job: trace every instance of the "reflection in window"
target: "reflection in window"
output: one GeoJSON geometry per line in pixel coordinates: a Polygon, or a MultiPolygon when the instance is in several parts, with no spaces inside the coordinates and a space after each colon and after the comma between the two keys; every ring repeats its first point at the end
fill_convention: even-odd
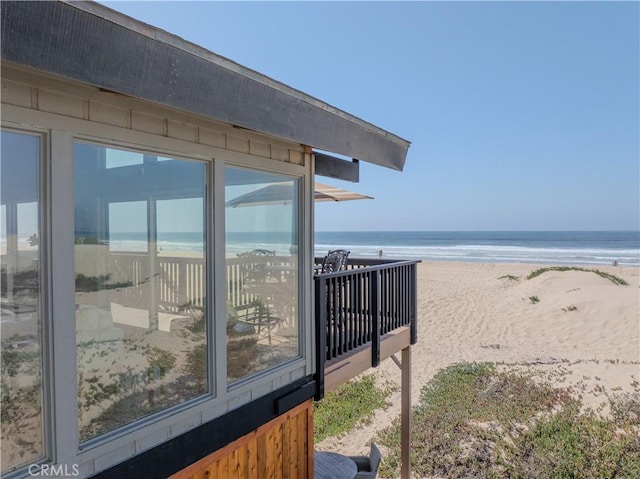
{"type": "Polygon", "coordinates": [[[299,356],[298,301],[299,276],[298,271],[298,180],[283,176],[227,167],[225,171],[225,196],[227,283],[227,380],[232,382],[283,363],[299,356]]]}
{"type": "Polygon", "coordinates": [[[147,200],[142,201],[136,201],[114,202],[108,204],[108,216],[109,220],[108,229],[108,242],[110,251],[147,252],[148,241],[147,234],[147,200]]]}
{"type": "Polygon", "coordinates": [[[1,135],[1,147],[0,168],[1,173],[0,262],[0,314],[2,346],[1,355],[1,461],[3,473],[43,457],[42,366],[41,336],[40,245],[41,232],[39,219],[40,205],[40,137],[3,131],[1,135]]]}
{"type": "Polygon", "coordinates": [[[116,168],[142,164],[144,158],[142,153],[128,151],[110,148],[105,151],[105,158],[106,168],[116,168]]]}
{"type": "Polygon", "coordinates": [[[78,373],[78,407],[80,440],[84,441],[153,413],[181,403],[208,392],[206,350],[205,223],[206,166],[201,163],[139,154],[142,163],[121,161],[118,167],[110,167],[105,159],[130,157],[112,148],[76,143],[74,159],[76,236],[75,255],[76,281],[76,326],[78,373]]]}

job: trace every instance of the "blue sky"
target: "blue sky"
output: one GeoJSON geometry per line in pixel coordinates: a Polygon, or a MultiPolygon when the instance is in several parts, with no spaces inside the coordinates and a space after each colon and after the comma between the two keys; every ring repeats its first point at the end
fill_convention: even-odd
{"type": "Polygon", "coordinates": [[[260,2],[102,2],[116,10],[163,29],[307,93],[411,141],[406,167],[402,173],[362,163],[359,185],[320,178],[318,180],[375,196],[376,200],[317,204],[316,230],[640,230],[640,149],[639,2],[260,2]]]}

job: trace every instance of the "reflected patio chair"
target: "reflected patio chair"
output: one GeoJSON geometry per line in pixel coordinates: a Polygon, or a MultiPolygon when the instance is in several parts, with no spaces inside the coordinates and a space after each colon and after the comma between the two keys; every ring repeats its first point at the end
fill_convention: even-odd
{"type": "Polygon", "coordinates": [[[242,288],[248,299],[241,304],[234,306],[239,320],[256,328],[258,336],[266,336],[270,345],[272,328],[279,322],[279,318],[273,315],[271,305],[271,299],[267,293],[265,286],[268,276],[267,266],[271,260],[268,258],[275,257],[275,251],[259,249],[237,255],[243,260],[242,271],[242,288]]]}
{"type": "Polygon", "coordinates": [[[237,255],[243,262],[243,274],[245,281],[249,283],[254,282],[262,282],[266,280],[267,276],[267,272],[266,267],[270,257],[275,257],[275,250],[256,249],[251,251],[237,254],[237,255]]]}
{"type": "Polygon", "coordinates": [[[364,479],[364,478],[375,479],[377,475],[377,473],[382,457],[380,451],[376,445],[372,443],[369,456],[349,456],[356,464],[358,468],[358,471],[354,477],[364,479]]]}
{"type": "Polygon", "coordinates": [[[280,320],[272,315],[269,307],[260,299],[255,299],[250,302],[242,305],[236,306],[234,309],[236,313],[236,319],[240,322],[245,324],[251,326],[259,338],[265,336],[268,340],[271,345],[271,332],[273,328],[280,320]]]}
{"type": "Polygon", "coordinates": [[[326,256],[324,257],[320,271],[320,275],[321,274],[329,273],[339,271],[346,269],[347,262],[350,251],[340,249],[338,250],[330,250],[326,256]]]}

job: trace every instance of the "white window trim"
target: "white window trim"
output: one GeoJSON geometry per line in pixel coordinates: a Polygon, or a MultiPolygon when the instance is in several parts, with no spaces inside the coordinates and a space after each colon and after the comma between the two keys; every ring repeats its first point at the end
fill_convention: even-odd
{"type": "MultiPolygon", "coordinates": [[[[42,339],[50,345],[47,383],[51,392],[44,396],[52,411],[48,421],[49,440],[44,452],[57,464],[78,465],[81,477],[86,477],[132,457],[270,392],[313,373],[313,328],[311,322],[312,301],[311,264],[307,264],[313,257],[312,213],[313,199],[313,178],[311,161],[302,166],[124,128],[3,104],[2,108],[2,127],[42,134],[49,143],[47,154],[49,196],[43,199],[47,213],[43,228],[47,229],[47,275],[49,317],[43,319],[48,323],[43,329],[48,336],[42,339]],[[156,413],[91,440],[82,451],[78,446],[77,383],[75,313],[73,146],[76,140],[160,154],[164,156],[209,162],[207,182],[214,187],[209,193],[209,207],[214,220],[207,225],[209,237],[208,252],[210,258],[225,258],[225,244],[213,234],[225,228],[224,203],[224,170],[225,166],[240,167],[299,178],[299,236],[300,240],[299,339],[300,357],[258,373],[228,386],[226,374],[209,372],[210,393],[156,413]]],[[[224,317],[226,313],[226,292],[224,287],[216,287],[216,282],[226,277],[226,263],[218,260],[208,270],[209,290],[213,293],[214,317],[224,317]]],[[[224,347],[214,347],[216,369],[226,368],[226,329],[224,321],[215,321],[215,331],[209,326],[209,335],[224,339],[224,347]]],[[[6,477],[29,477],[26,466],[6,477]]]]}
{"type": "Polygon", "coordinates": [[[53,294],[49,277],[51,253],[51,205],[49,188],[51,175],[50,166],[51,151],[49,147],[51,134],[50,130],[34,127],[26,127],[22,125],[3,125],[2,131],[39,138],[38,219],[40,239],[38,255],[40,267],[38,272],[39,280],[39,334],[41,365],[40,371],[41,377],[41,403],[42,457],[3,475],[8,478],[19,477],[30,464],[43,464],[54,460],[53,422],[56,416],[55,405],[53,401],[55,383],[53,379],[53,348],[50,340],[53,294]]]}

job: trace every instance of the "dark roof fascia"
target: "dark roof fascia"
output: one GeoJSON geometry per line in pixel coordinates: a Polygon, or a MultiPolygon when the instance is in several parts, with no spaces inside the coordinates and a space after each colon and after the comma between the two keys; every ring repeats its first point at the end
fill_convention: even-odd
{"type": "Polygon", "coordinates": [[[38,1],[1,1],[0,5],[1,15],[1,46],[2,60],[14,63],[122,94],[178,109],[237,126],[397,170],[403,169],[409,145],[408,141],[301,92],[166,32],[133,19],[94,2],[38,1]]]}

